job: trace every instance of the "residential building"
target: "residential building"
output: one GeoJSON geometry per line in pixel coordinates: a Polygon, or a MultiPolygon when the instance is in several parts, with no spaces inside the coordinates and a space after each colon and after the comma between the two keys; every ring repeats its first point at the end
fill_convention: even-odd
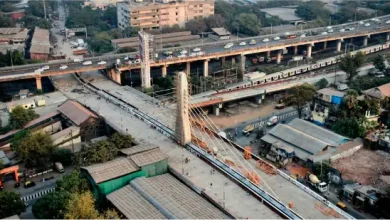
{"type": "Polygon", "coordinates": [[[329,111],[331,107],[335,107],[335,108],[342,103],[342,100],[344,96],[344,92],[341,92],[331,88],[325,88],[318,90],[314,99],[314,111],[312,111],[312,115],[313,122],[319,125],[323,126],[327,123],[327,119],[329,119],[329,111]]]}
{"type": "Polygon", "coordinates": [[[10,17],[14,20],[19,20],[25,16],[25,10],[23,9],[21,10],[14,11],[12,12],[0,13],[1,14],[5,16],[9,16],[10,17]]]}
{"type": "Polygon", "coordinates": [[[348,184],[344,185],[343,190],[343,197],[349,202],[353,204],[353,206],[357,207],[363,210],[364,210],[368,209],[367,204],[373,206],[378,199],[380,194],[384,193],[380,190],[369,185],[361,185],[357,183],[352,183],[354,184],[348,184]]]}
{"type": "Polygon", "coordinates": [[[363,95],[364,94],[366,98],[370,98],[382,100],[383,99],[388,99],[390,96],[390,83],[389,83],[373,88],[363,91],[363,95]]]}
{"type": "Polygon", "coordinates": [[[98,8],[102,10],[104,10],[111,6],[115,6],[118,1],[122,1],[120,0],[87,0],[85,1],[84,2],[84,6],[90,6],[94,9],[98,8]]]}
{"type": "Polygon", "coordinates": [[[31,43],[30,54],[30,58],[33,60],[48,60],[49,56],[51,52],[50,38],[50,34],[49,30],[43,29],[36,27],[35,28],[35,29],[31,43]]]}
{"type": "Polygon", "coordinates": [[[24,54],[25,50],[25,43],[28,37],[28,34],[29,30],[24,28],[0,28],[0,53],[5,54],[9,51],[14,51],[16,50],[24,54]]]}
{"type": "Polygon", "coordinates": [[[71,126],[62,130],[51,135],[51,139],[53,140],[53,144],[58,147],[60,148],[61,147],[73,146],[77,144],[81,143],[80,130],[80,128],[75,126],[71,126]]]}
{"type": "Polygon", "coordinates": [[[117,7],[118,27],[123,29],[129,26],[136,27],[140,29],[159,29],[162,27],[177,25],[183,28],[187,22],[192,19],[206,17],[214,14],[214,0],[200,0],[174,1],[163,0],[150,2],[145,2],[141,0],[130,0],[123,2],[118,2],[117,7]]]}
{"type": "Polygon", "coordinates": [[[360,139],[356,139],[352,141],[346,137],[337,134],[331,131],[307,121],[297,118],[287,124],[278,124],[268,132],[269,133],[261,138],[262,143],[261,148],[270,148],[276,145],[275,149],[284,149],[285,158],[289,158],[291,154],[300,162],[310,166],[314,163],[320,162],[327,159],[333,160],[348,156],[353,152],[359,149],[363,146],[363,141],[360,139]]]}

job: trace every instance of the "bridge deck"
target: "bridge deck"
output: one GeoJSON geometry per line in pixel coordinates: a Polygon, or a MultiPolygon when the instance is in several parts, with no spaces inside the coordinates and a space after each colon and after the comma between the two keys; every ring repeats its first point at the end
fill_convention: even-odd
{"type": "MultiPolygon", "coordinates": [[[[255,168],[255,160],[249,160],[250,166],[256,170],[263,180],[265,182],[271,187],[272,191],[276,192],[278,198],[286,204],[292,202],[294,205],[294,210],[299,214],[305,218],[332,218],[331,216],[327,216],[317,209],[315,207],[317,200],[302,190],[279,175],[269,176],[260,170],[255,168]]],[[[101,88],[105,88],[114,94],[121,95],[121,98],[137,107],[142,111],[151,115],[162,122],[170,128],[174,128],[175,115],[171,113],[176,111],[173,109],[169,109],[165,107],[159,107],[155,106],[150,102],[145,101],[142,97],[130,92],[123,87],[120,87],[110,81],[100,81],[92,83],[101,88]]],[[[223,142],[222,140],[207,136],[202,131],[202,135],[197,131],[195,131],[199,138],[204,137],[202,138],[209,146],[213,146],[212,142],[218,143],[219,149],[227,149],[221,151],[221,155],[227,156],[238,162],[239,161],[244,162],[241,152],[223,142]],[[237,161],[235,155],[240,155],[237,161]]],[[[272,194],[269,189],[264,184],[260,186],[268,192],[272,194]]]]}

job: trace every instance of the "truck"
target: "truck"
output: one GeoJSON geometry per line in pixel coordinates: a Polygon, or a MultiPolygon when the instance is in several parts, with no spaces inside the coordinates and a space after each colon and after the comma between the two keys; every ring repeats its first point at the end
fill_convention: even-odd
{"type": "Polygon", "coordinates": [[[243,134],[248,135],[253,131],[255,127],[253,126],[255,125],[248,125],[242,130],[243,134]]]}
{"type": "Polygon", "coordinates": [[[322,182],[318,179],[316,175],[309,173],[306,174],[308,184],[313,188],[316,190],[317,190],[322,193],[327,191],[328,189],[328,185],[326,184],[328,183],[322,182]]]}
{"type": "Polygon", "coordinates": [[[303,60],[303,56],[294,56],[290,59],[293,61],[299,61],[303,60]]]}

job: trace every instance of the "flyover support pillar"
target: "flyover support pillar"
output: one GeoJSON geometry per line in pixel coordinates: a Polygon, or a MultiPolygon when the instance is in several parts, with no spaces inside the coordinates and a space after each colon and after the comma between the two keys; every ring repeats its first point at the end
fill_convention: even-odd
{"type": "Polygon", "coordinates": [[[298,53],[298,46],[294,46],[294,55],[297,55],[298,53]]]}
{"type": "Polygon", "coordinates": [[[271,56],[271,51],[267,51],[267,55],[266,53],[267,57],[267,58],[271,56]]]}
{"type": "Polygon", "coordinates": [[[386,36],[386,41],[389,41],[390,39],[390,33],[387,33],[386,36]]]}
{"type": "Polygon", "coordinates": [[[327,47],[327,41],[324,41],[323,49],[326,49],[327,47]]]}
{"type": "Polygon", "coordinates": [[[282,50],[278,50],[277,52],[277,56],[276,63],[279,64],[281,63],[281,60],[282,50]]]}
{"type": "Polygon", "coordinates": [[[342,41],[340,40],[338,40],[337,43],[337,48],[336,46],[337,50],[336,49],[337,53],[341,52],[341,45],[342,41]]]}
{"type": "Polygon", "coordinates": [[[191,65],[190,67],[190,62],[187,62],[186,65],[186,73],[187,77],[190,76],[190,71],[191,65]]]}
{"type": "Polygon", "coordinates": [[[246,59],[245,55],[241,55],[240,60],[240,70],[243,75],[245,72],[245,63],[246,59]]]}
{"type": "Polygon", "coordinates": [[[308,44],[307,47],[307,58],[311,58],[312,56],[312,44],[308,44]]]}
{"type": "Polygon", "coordinates": [[[222,103],[218,103],[220,104],[213,105],[213,113],[215,116],[219,116],[220,110],[221,107],[222,109],[222,103]]]}
{"type": "Polygon", "coordinates": [[[42,91],[42,86],[41,77],[36,77],[36,83],[37,91],[42,91]]]}
{"type": "Polygon", "coordinates": [[[231,60],[233,66],[234,64],[235,66],[236,61],[235,57],[232,57],[232,62],[231,60]]]}
{"type": "Polygon", "coordinates": [[[255,103],[257,104],[261,104],[263,99],[264,99],[264,95],[260,95],[256,97],[255,98],[255,103]]]}
{"type": "Polygon", "coordinates": [[[167,65],[163,65],[162,68],[162,77],[166,77],[167,73],[167,68],[168,66],[167,65]]]}
{"type": "Polygon", "coordinates": [[[117,72],[116,72],[115,76],[115,80],[118,84],[122,85],[121,82],[121,72],[119,71],[117,72]]]}
{"type": "Polygon", "coordinates": [[[203,77],[208,77],[208,64],[209,60],[205,59],[207,60],[204,60],[203,75],[203,77]]]}
{"type": "Polygon", "coordinates": [[[368,38],[366,35],[363,39],[363,46],[366,47],[368,43],[368,38]]]}
{"type": "Polygon", "coordinates": [[[224,66],[226,62],[226,57],[221,57],[221,66],[224,66]]]}

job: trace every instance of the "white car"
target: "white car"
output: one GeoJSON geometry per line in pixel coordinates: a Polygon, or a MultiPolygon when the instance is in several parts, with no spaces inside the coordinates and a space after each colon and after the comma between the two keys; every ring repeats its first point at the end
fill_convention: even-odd
{"type": "Polygon", "coordinates": [[[184,58],[188,56],[185,54],[181,54],[176,57],[180,58],[184,58]]]}
{"type": "Polygon", "coordinates": [[[226,44],[224,48],[227,49],[231,48],[231,46],[232,48],[234,44],[233,43],[229,43],[227,44],[226,44]]]}
{"type": "Polygon", "coordinates": [[[379,74],[374,77],[378,78],[384,78],[385,76],[383,73],[381,74],[379,74]]]}
{"type": "Polygon", "coordinates": [[[351,31],[355,29],[354,27],[349,27],[348,29],[351,31]]]}
{"type": "Polygon", "coordinates": [[[82,62],[82,60],[78,58],[76,58],[72,61],[76,63],[82,62]]]}
{"type": "Polygon", "coordinates": [[[85,66],[92,65],[92,61],[86,61],[82,64],[85,66]]]}
{"type": "Polygon", "coordinates": [[[379,19],[375,18],[370,19],[375,22],[379,22],[379,19]]]}
{"type": "Polygon", "coordinates": [[[183,55],[187,54],[187,50],[183,50],[179,53],[183,55]]]}
{"type": "Polygon", "coordinates": [[[201,51],[201,48],[194,48],[193,50],[194,52],[198,52],[201,51]]]}
{"type": "Polygon", "coordinates": [[[256,42],[253,38],[249,43],[249,45],[255,45],[256,43],[256,42]]]}
{"type": "Polygon", "coordinates": [[[301,33],[300,38],[305,38],[306,36],[306,34],[302,34],[301,33]]]}
{"type": "Polygon", "coordinates": [[[39,73],[43,71],[42,69],[38,69],[33,72],[38,73],[39,71],[39,73]]]}
{"type": "Polygon", "coordinates": [[[106,63],[106,61],[101,61],[96,64],[100,65],[105,65],[106,63]]]}
{"type": "Polygon", "coordinates": [[[370,26],[370,23],[365,23],[364,26],[366,27],[370,26]]]}
{"type": "Polygon", "coordinates": [[[240,42],[239,45],[241,46],[245,46],[246,44],[246,42],[240,42]]]}
{"type": "Polygon", "coordinates": [[[340,29],[340,32],[345,32],[345,29],[340,29]]]}
{"type": "Polygon", "coordinates": [[[327,33],[328,32],[329,33],[333,33],[333,29],[328,29],[327,33]]]}
{"type": "Polygon", "coordinates": [[[388,20],[384,23],[389,24],[390,24],[390,20],[388,20]]]}
{"type": "Polygon", "coordinates": [[[364,24],[364,21],[360,21],[359,24],[362,25],[364,24]]]}
{"type": "Polygon", "coordinates": [[[124,58],[125,61],[129,60],[129,56],[127,56],[125,57],[124,58]]]}
{"type": "Polygon", "coordinates": [[[277,37],[272,38],[276,41],[280,40],[280,37],[277,36],[277,37]]]}
{"type": "Polygon", "coordinates": [[[193,57],[197,56],[197,53],[190,53],[190,56],[193,57]]]}
{"type": "Polygon", "coordinates": [[[269,40],[270,39],[267,38],[263,39],[263,42],[269,42],[269,40]]]}
{"type": "Polygon", "coordinates": [[[45,70],[49,70],[51,68],[47,65],[45,66],[44,66],[40,69],[45,70]]]}
{"type": "Polygon", "coordinates": [[[69,67],[65,65],[61,65],[63,66],[59,66],[61,67],[58,69],[63,70],[64,70],[68,68],[69,67]]]}
{"type": "Polygon", "coordinates": [[[322,32],[321,35],[327,35],[329,33],[325,32],[322,32]]]}
{"type": "Polygon", "coordinates": [[[196,53],[198,56],[201,56],[205,54],[205,53],[201,51],[196,53]]]}

